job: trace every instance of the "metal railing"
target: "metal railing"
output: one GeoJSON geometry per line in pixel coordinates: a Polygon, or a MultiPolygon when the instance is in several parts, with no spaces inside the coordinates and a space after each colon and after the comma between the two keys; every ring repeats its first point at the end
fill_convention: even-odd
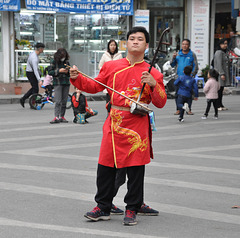
{"type": "Polygon", "coordinates": [[[230,73],[231,85],[235,87],[240,87],[240,57],[229,56],[231,57],[229,57],[230,61],[230,73]]]}

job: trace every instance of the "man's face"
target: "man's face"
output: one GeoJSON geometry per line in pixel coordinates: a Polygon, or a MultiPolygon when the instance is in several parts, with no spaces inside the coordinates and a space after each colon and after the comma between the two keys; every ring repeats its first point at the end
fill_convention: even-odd
{"type": "Polygon", "coordinates": [[[45,48],[39,48],[39,52],[40,54],[43,53],[44,49],[45,48]]]}
{"type": "Polygon", "coordinates": [[[183,41],[182,44],[182,50],[185,51],[189,51],[190,46],[188,41],[183,41]]]}
{"type": "Polygon", "coordinates": [[[146,41],[144,33],[140,32],[138,32],[130,35],[127,42],[127,46],[128,52],[133,53],[144,53],[145,51],[148,47],[148,43],[146,43],[146,41]]]}

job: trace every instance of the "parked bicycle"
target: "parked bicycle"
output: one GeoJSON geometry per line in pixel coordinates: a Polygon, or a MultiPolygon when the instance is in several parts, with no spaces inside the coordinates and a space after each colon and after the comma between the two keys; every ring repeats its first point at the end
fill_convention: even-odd
{"type": "MultiPolygon", "coordinates": [[[[49,95],[47,90],[45,88],[45,92],[42,94],[36,93],[32,95],[29,99],[29,104],[31,109],[40,110],[44,107],[45,104],[49,104],[48,103],[53,105],[54,103],[54,89],[53,92],[53,96],[52,94],[53,101],[49,100],[49,95]]],[[[66,109],[70,109],[71,107],[71,94],[68,94],[67,105],[66,104],[66,109]]]]}

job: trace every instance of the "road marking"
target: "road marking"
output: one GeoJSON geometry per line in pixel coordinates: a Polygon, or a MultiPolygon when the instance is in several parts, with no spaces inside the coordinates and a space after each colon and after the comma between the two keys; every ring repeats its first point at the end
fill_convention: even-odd
{"type": "MultiPolygon", "coordinates": [[[[19,140],[24,141],[42,140],[46,140],[46,135],[36,135],[38,136],[33,136],[21,137],[20,139],[15,137],[14,138],[10,138],[0,139],[0,143],[15,142],[19,142],[19,140]]],[[[72,138],[76,137],[80,137],[80,136],[84,137],[88,136],[90,139],[90,136],[95,136],[96,139],[97,137],[97,135],[102,135],[102,132],[100,131],[96,131],[92,132],[84,132],[74,133],[64,134],[64,138],[68,137],[72,137],[72,138]]],[[[47,138],[50,139],[54,139],[59,138],[59,135],[53,134],[55,135],[47,135],[47,138]]],[[[98,138],[101,139],[101,136],[98,138]]]]}
{"type": "Polygon", "coordinates": [[[163,168],[177,169],[190,170],[194,170],[206,172],[217,173],[240,175],[240,170],[228,169],[212,167],[198,166],[182,164],[176,164],[164,163],[152,162],[148,165],[153,166],[155,166],[163,168]]]}
{"type": "Polygon", "coordinates": [[[131,237],[135,236],[141,238],[163,238],[163,237],[147,235],[132,233],[119,232],[113,231],[109,231],[101,229],[101,230],[75,227],[64,226],[35,223],[25,222],[16,220],[8,219],[1,217],[0,218],[0,226],[4,226],[21,227],[33,229],[53,231],[69,232],[73,233],[77,233],[93,235],[99,236],[100,235],[104,237],[108,236],[109,237],[133,238],[131,237]]]}
{"type": "Polygon", "coordinates": [[[153,140],[154,142],[159,141],[165,141],[170,140],[172,141],[177,140],[192,139],[190,138],[197,139],[202,138],[217,137],[224,136],[224,137],[228,136],[239,135],[240,133],[240,131],[235,131],[229,132],[223,131],[225,132],[215,133],[211,133],[197,134],[199,133],[193,134],[185,134],[187,135],[182,134],[174,136],[175,135],[153,138],[153,140]]]}
{"type": "Polygon", "coordinates": [[[181,157],[179,156],[185,157],[189,157],[193,159],[201,158],[202,159],[214,159],[218,160],[235,161],[240,161],[240,158],[238,157],[225,156],[215,155],[209,155],[203,154],[185,153],[187,154],[176,152],[175,154],[174,151],[162,151],[160,152],[154,152],[154,154],[165,155],[169,156],[174,156],[181,157]]]}
{"type": "MultiPolygon", "coordinates": [[[[20,165],[8,163],[0,163],[0,168],[9,169],[21,170],[36,171],[42,172],[59,173],[73,174],[86,175],[92,175],[92,172],[88,171],[90,172],[85,171],[61,168],[51,167],[36,166],[24,165],[20,165]]],[[[186,165],[176,164],[152,162],[147,166],[166,168],[174,169],[191,170],[206,172],[217,173],[227,174],[236,175],[240,175],[240,170],[228,169],[209,167],[200,166],[186,165]]],[[[98,158],[90,158],[92,159],[88,159],[88,161],[96,161],[94,160],[98,158]]],[[[81,160],[86,160],[87,157],[82,156],[81,160]]]]}
{"type": "Polygon", "coordinates": [[[235,144],[237,145],[226,145],[214,146],[204,147],[188,148],[174,150],[160,151],[154,153],[160,154],[164,153],[162,154],[168,153],[168,155],[172,155],[170,154],[177,155],[175,154],[181,155],[182,152],[182,154],[195,153],[210,152],[223,150],[223,151],[236,149],[240,149],[240,144],[235,144]]]}
{"type": "MultiPolygon", "coordinates": [[[[169,214],[180,215],[195,218],[220,222],[235,224],[240,225],[240,216],[227,214],[228,213],[223,213],[215,212],[199,209],[190,208],[186,207],[173,205],[170,204],[156,203],[148,201],[153,206],[161,212],[164,212],[169,214]]],[[[27,185],[11,183],[0,182],[0,189],[29,193],[43,195],[56,197],[69,199],[80,200],[91,202],[94,202],[94,194],[83,193],[79,192],[50,188],[27,185]]],[[[122,201],[122,199],[116,197],[115,200],[119,205],[122,201]]]]}
{"type": "MultiPolygon", "coordinates": [[[[171,180],[155,178],[146,176],[145,179],[145,183],[147,183],[159,185],[164,186],[179,187],[189,189],[201,190],[204,191],[221,193],[228,194],[236,195],[240,195],[240,189],[238,188],[222,186],[212,185],[208,185],[204,184],[187,182],[176,180],[171,180]]],[[[0,168],[7,169],[23,170],[30,171],[34,171],[41,172],[67,174],[85,176],[89,176],[94,177],[97,175],[91,171],[76,170],[59,168],[42,167],[38,166],[17,165],[7,164],[0,164],[0,168]]],[[[2,188],[0,185],[0,189],[2,188]]],[[[0,184],[2,184],[1,181],[0,184]]]]}

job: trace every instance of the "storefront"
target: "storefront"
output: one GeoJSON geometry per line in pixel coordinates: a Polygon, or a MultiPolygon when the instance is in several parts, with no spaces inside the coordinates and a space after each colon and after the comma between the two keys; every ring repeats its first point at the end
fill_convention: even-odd
{"type": "MultiPolygon", "coordinates": [[[[171,30],[168,39],[172,45],[168,48],[170,53],[167,57],[163,55],[162,62],[170,59],[173,52],[180,49],[182,39],[187,38],[192,39],[191,31],[193,28],[191,24],[193,17],[191,10],[193,0],[172,0],[166,1],[144,0],[110,1],[113,2],[125,2],[133,5],[120,9],[120,6],[108,7],[107,11],[103,11],[103,4],[98,7],[98,11],[90,9],[90,5],[67,5],[61,6],[64,11],[54,8],[52,2],[75,2],[75,4],[80,1],[43,1],[21,0],[21,11],[11,11],[10,7],[7,11],[1,13],[0,21],[1,27],[0,36],[0,65],[3,70],[0,74],[1,81],[6,82],[12,82],[16,80],[26,79],[26,75],[25,71],[27,58],[29,54],[33,49],[33,45],[37,42],[43,42],[46,46],[45,53],[40,56],[40,66],[42,70],[49,64],[50,59],[59,47],[65,47],[71,56],[70,63],[75,64],[82,70],[92,76],[94,76],[98,73],[97,68],[100,58],[106,47],[108,41],[113,38],[119,43],[120,50],[125,50],[126,33],[134,24],[134,14],[136,9],[149,9],[149,14],[150,49],[154,49],[156,46],[162,31],[169,26],[171,30]],[[109,10],[115,10],[118,12],[113,12],[109,10]]],[[[214,24],[212,20],[216,5],[218,10],[218,0],[205,0],[200,3],[208,3],[210,14],[208,22],[214,24]]],[[[207,52],[213,51],[213,46],[212,42],[215,37],[211,26],[204,46],[207,52]]],[[[96,1],[92,0],[92,2],[107,2],[105,1],[96,1]]],[[[18,1],[20,0],[12,0],[10,2],[18,1]]]]}
{"type": "MultiPolygon", "coordinates": [[[[16,37],[16,68],[18,79],[26,79],[26,64],[28,55],[36,42],[43,42],[46,46],[44,53],[40,55],[40,68],[42,71],[49,64],[50,59],[58,48],[63,47],[70,53],[70,63],[77,65],[83,69],[92,76],[96,74],[97,69],[97,65],[103,52],[107,45],[107,43],[110,39],[114,39],[122,46],[122,41],[125,41],[125,36],[128,29],[128,25],[129,17],[125,15],[104,14],[78,14],[74,13],[68,14],[50,12],[39,12],[35,11],[21,10],[20,13],[15,13],[14,17],[16,37]]],[[[125,50],[121,46],[119,50],[125,50]]]]}

